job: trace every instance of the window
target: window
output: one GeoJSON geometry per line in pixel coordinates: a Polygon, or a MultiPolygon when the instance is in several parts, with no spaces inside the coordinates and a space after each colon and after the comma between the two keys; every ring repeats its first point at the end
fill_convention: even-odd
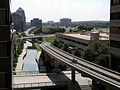
{"type": "Polygon", "coordinates": [[[117,48],[120,48],[120,41],[110,40],[110,46],[117,48]]]}
{"type": "Polygon", "coordinates": [[[111,4],[112,6],[115,5],[120,5],[120,0],[111,0],[111,4]]]}
{"type": "Polygon", "coordinates": [[[110,27],[110,33],[113,34],[120,34],[120,27],[110,27]]]}
{"type": "Polygon", "coordinates": [[[110,18],[111,20],[120,19],[120,12],[116,12],[118,13],[111,13],[110,18]]]}

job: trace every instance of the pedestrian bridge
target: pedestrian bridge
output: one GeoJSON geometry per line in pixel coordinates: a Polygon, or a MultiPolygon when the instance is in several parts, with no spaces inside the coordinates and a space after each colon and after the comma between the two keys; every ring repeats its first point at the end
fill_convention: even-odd
{"type": "MultiPolygon", "coordinates": [[[[56,73],[40,73],[37,71],[26,71],[24,72],[16,72],[18,73],[14,72],[13,75],[14,73],[13,78],[13,88],[16,89],[23,89],[27,88],[28,90],[28,88],[30,89],[33,88],[31,89],[35,88],[33,89],[42,88],[59,87],[67,87],[69,83],[72,83],[71,78],[71,71],[64,71],[58,74],[56,73]]],[[[81,87],[86,86],[88,88],[90,88],[90,82],[92,83],[91,79],[87,78],[83,78],[80,73],[76,72],[76,78],[77,76],[76,80],[79,84],[81,87]]]]}
{"type": "Polygon", "coordinates": [[[28,88],[42,88],[46,87],[44,88],[48,87],[67,86],[67,83],[71,80],[68,78],[63,74],[58,75],[54,73],[44,73],[34,72],[36,71],[32,72],[34,71],[30,72],[28,71],[26,72],[21,72],[23,73],[17,72],[17,75],[14,75],[13,82],[13,87],[14,89],[18,88],[20,89],[25,88],[23,89],[28,88]],[[33,74],[30,74],[31,73],[33,74]]]}

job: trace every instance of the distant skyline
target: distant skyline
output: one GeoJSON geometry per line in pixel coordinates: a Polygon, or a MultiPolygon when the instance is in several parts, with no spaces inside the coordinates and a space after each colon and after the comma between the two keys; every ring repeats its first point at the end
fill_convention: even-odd
{"type": "Polygon", "coordinates": [[[11,9],[12,13],[16,11],[19,7],[23,8],[25,10],[26,20],[28,22],[34,18],[37,18],[42,19],[43,22],[51,21],[52,20],[56,22],[59,22],[61,18],[71,18],[73,22],[74,21],[85,21],[98,20],[109,21],[110,19],[110,0],[11,0],[11,9]]]}

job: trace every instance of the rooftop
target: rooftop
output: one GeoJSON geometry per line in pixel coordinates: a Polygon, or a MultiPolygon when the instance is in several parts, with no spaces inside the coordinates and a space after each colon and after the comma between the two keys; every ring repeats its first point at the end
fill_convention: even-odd
{"type": "MultiPolygon", "coordinates": [[[[63,35],[72,37],[80,39],[89,40],[90,40],[91,37],[89,32],[89,34],[83,34],[77,33],[75,34],[63,34],[63,35]]],[[[109,35],[108,35],[105,33],[100,33],[99,35],[99,39],[102,40],[109,40],[109,35]]]]}

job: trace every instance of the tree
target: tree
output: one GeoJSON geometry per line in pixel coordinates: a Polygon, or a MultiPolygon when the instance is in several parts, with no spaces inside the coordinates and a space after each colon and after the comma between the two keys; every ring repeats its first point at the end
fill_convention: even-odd
{"type": "Polygon", "coordinates": [[[69,44],[68,43],[64,43],[62,47],[63,50],[68,52],[69,50],[69,44]]]}
{"type": "Polygon", "coordinates": [[[83,58],[91,62],[93,62],[100,65],[105,66],[103,67],[108,67],[109,55],[109,50],[108,46],[104,44],[100,44],[99,42],[95,42],[97,43],[92,44],[86,48],[83,52],[83,58]]]}
{"type": "Polygon", "coordinates": [[[55,39],[53,43],[51,44],[59,48],[61,48],[61,45],[59,41],[55,39]]]}
{"type": "Polygon", "coordinates": [[[76,51],[75,49],[74,55],[81,58],[82,56],[82,51],[78,49],[76,51]]]}

